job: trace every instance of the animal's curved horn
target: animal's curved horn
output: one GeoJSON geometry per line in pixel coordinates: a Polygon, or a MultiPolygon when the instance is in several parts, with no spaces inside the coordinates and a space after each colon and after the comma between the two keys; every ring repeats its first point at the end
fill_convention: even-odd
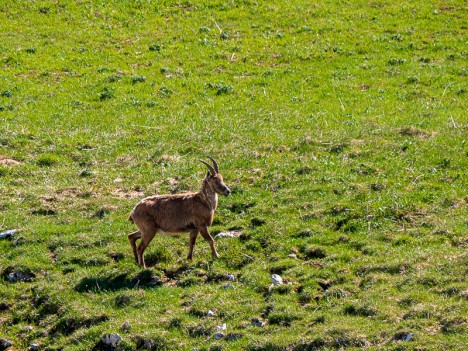
{"type": "Polygon", "coordinates": [[[217,174],[218,173],[219,173],[218,163],[211,157],[209,156],[207,156],[213,163],[214,168],[217,174]]]}
{"type": "Polygon", "coordinates": [[[217,173],[213,167],[209,164],[206,162],[202,160],[199,161],[206,165],[209,169],[211,174],[214,175],[218,174],[217,173]]]}

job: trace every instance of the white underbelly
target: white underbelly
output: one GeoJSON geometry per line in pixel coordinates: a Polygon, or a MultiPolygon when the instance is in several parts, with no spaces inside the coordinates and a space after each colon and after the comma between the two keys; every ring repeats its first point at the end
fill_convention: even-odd
{"type": "Polygon", "coordinates": [[[181,232],[166,232],[160,229],[159,228],[157,232],[159,235],[166,236],[175,236],[181,234],[181,232]]]}

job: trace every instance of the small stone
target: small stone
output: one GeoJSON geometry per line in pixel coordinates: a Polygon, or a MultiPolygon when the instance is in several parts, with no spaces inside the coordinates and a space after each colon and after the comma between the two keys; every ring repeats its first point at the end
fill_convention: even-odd
{"type": "Polygon", "coordinates": [[[235,231],[221,232],[214,237],[216,238],[236,238],[241,236],[242,232],[239,230],[233,230],[235,231]]]}
{"type": "Polygon", "coordinates": [[[406,331],[402,331],[395,334],[393,338],[394,340],[398,340],[407,342],[412,340],[413,338],[411,332],[406,331]]]}
{"type": "Polygon", "coordinates": [[[0,339],[0,350],[5,350],[11,346],[12,346],[12,343],[9,341],[5,339],[0,339]]]}
{"type": "Polygon", "coordinates": [[[229,281],[234,282],[235,280],[235,276],[232,274],[227,274],[227,277],[229,281]]]}
{"type": "Polygon", "coordinates": [[[224,323],[220,326],[217,326],[216,328],[217,330],[221,330],[223,331],[227,329],[226,323],[224,323]]]}
{"type": "Polygon", "coordinates": [[[17,282],[22,281],[22,282],[26,281],[30,281],[36,276],[32,273],[25,272],[19,271],[15,272],[13,272],[8,274],[7,279],[10,282],[17,282]]]}
{"type": "Polygon", "coordinates": [[[292,253],[287,256],[294,259],[297,259],[297,255],[294,253],[292,253]]]}
{"type": "Polygon", "coordinates": [[[216,313],[210,310],[209,309],[206,315],[208,317],[212,317],[216,316],[216,313]]]}
{"type": "Polygon", "coordinates": [[[252,325],[258,327],[263,327],[265,324],[266,323],[258,319],[253,319],[252,321],[252,325]]]}
{"type": "Polygon", "coordinates": [[[114,348],[122,341],[122,337],[118,334],[114,333],[110,334],[106,334],[102,336],[101,340],[104,345],[114,348]]]}
{"type": "Polygon", "coordinates": [[[283,280],[280,276],[276,274],[272,274],[271,277],[273,285],[278,286],[278,285],[282,285],[283,284],[283,280]]]}
{"type": "Polygon", "coordinates": [[[214,338],[218,340],[223,338],[225,335],[222,333],[216,333],[215,335],[214,333],[214,338]]]}
{"type": "Polygon", "coordinates": [[[39,344],[35,343],[31,343],[33,344],[30,344],[29,349],[31,351],[35,351],[39,350],[39,344]]]}
{"type": "Polygon", "coordinates": [[[0,233],[0,239],[11,239],[18,230],[16,229],[10,229],[12,230],[7,230],[0,233]]]}

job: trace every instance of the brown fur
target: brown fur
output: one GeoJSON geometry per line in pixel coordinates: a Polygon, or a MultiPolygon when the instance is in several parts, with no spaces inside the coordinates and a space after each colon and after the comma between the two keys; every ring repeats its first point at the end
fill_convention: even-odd
{"type": "Polygon", "coordinates": [[[190,241],[189,252],[187,258],[192,260],[193,248],[199,232],[210,245],[213,257],[220,257],[215,248],[213,239],[208,230],[208,228],[212,223],[218,200],[216,194],[220,194],[228,196],[230,192],[229,188],[224,184],[222,175],[211,169],[203,181],[200,191],[196,193],[190,193],[167,195],[159,195],[148,197],[140,201],[134,208],[130,215],[129,219],[135,223],[139,230],[128,235],[129,240],[137,263],[146,268],[144,257],[144,251],[157,233],[161,235],[175,235],[186,232],[190,232],[190,241]],[[136,241],[141,238],[141,241],[137,248],[136,241]]]}

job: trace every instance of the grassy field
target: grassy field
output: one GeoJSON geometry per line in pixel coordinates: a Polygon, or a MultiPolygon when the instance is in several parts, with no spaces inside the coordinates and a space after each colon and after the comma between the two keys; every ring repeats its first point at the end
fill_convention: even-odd
{"type": "Polygon", "coordinates": [[[468,342],[468,188],[467,9],[465,1],[217,1],[1,1],[0,6],[0,231],[19,229],[12,239],[0,239],[0,338],[13,343],[9,350],[21,350],[36,342],[41,350],[103,350],[101,336],[117,332],[123,339],[115,350],[328,350],[332,349],[465,350],[468,342]],[[144,196],[197,190],[207,168],[198,161],[208,155],[217,159],[232,196],[221,198],[211,233],[237,229],[243,233],[239,238],[216,238],[220,259],[212,261],[208,244],[199,238],[192,262],[186,260],[188,236],[156,237],[146,252],[149,269],[137,268],[126,236],[137,228],[127,220],[132,207],[144,196]],[[272,287],[270,274],[279,274],[286,283],[272,287]]]}

